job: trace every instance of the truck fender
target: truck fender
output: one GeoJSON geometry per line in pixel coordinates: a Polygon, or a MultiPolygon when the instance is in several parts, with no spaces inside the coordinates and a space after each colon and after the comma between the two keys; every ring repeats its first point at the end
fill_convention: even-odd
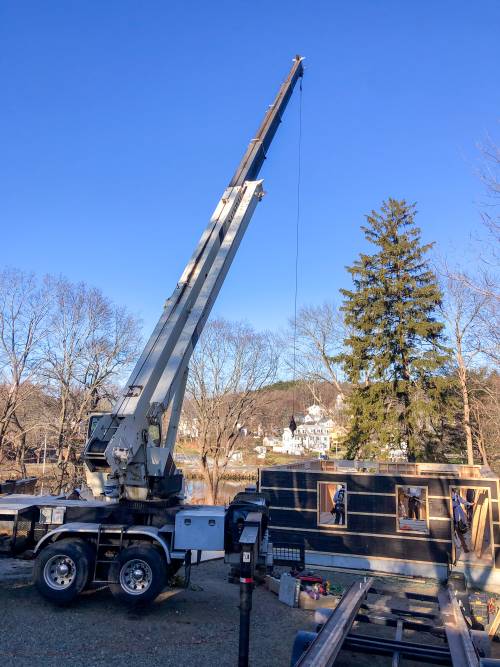
{"type": "MultiPolygon", "coordinates": [[[[80,534],[83,539],[87,535],[97,537],[100,524],[95,523],[79,523],[75,522],[61,525],[51,530],[39,540],[34,549],[35,556],[46,546],[53,541],[64,538],[68,534],[79,536],[80,534]]],[[[157,544],[161,549],[165,557],[167,564],[171,564],[170,548],[165,540],[154,527],[142,526],[132,526],[124,531],[124,535],[129,537],[142,536],[149,538],[150,541],[157,544]]]]}

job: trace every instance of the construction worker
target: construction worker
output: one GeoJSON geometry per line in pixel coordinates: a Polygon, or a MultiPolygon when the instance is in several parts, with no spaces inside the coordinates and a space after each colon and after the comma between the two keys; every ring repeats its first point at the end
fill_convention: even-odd
{"type": "Polygon", "coordinates": [[[455,524],[457,524],[461,521],[467,526],[467,515],[463,509],[474,503],[468,503],[468,501],[461,496],[458,488],[454,488],[452,491],[452,497],[453,519],[455,524]]]}
{"type": "Polygon", "coordinates": [[[452,505],[454,529],[455,535],[458,542],[462,547],[466,554],[470,551],[466,541],[465,535],[469,529],[466,512],[463,510],[474,504],[469,502],[460,495],[460,490],[457,488],[452,488],[452,505]]]}
{"type": "Polygon", "coordinates": [[[471,526],[472,528],[474,510],[475,500],[475,495],[476,491],[472,488],[468,488],[466,491],[466,497],[467,505],[466,509],[467,517],[467,522],[470,528],[471,526]]]}
{"type": "Polygon", "coordinates": [[[421,489],[417,488],[409,488],[408,501],[408,515],[409,519],[413,519],[420,520],[421,496],[420,498],[421,489]]]}
{"type": "Polygon", "coordinates": [[[334,524],[339,525],[345,525],[345,496],[346,492],[345,485],[341,484],[334,494],[333,502],[334,504],[332,511],[334,514],[334,524]]]}

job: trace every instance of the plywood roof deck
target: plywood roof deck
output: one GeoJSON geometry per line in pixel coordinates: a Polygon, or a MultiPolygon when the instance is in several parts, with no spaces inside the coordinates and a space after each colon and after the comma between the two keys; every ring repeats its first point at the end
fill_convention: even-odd
{"type": "Polygon", "coordinates": [[[324,461],[316,459],[305,460],[286,464],[266,467],[267,470],[276,470],[318,473],[323,472],[356,474],[363,475],[376,475],[438,477],[448,477],[469,479],[496,479],[496,476],[488,466],[480,465],[468,465],[432,463],[414,463],[400,462],[396,463],[364,460],[332,460],[324,461]]]}

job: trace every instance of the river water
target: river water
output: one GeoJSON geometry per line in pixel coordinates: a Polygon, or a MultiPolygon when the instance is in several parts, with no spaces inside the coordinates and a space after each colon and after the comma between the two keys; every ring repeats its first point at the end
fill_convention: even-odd
{"type": "MultiPolygon", "coordinates": [[[[206,482],[202,480],[184,479],[186,502],[194,504],[203,504],[208,503],[206,482]]],[[[227,505],[239,491],[245,491],[245,488],[254,484],[252,481],[239,481],[225,480],[220,482],[219,489],[219,495],[217,503],[227,505]]]]}

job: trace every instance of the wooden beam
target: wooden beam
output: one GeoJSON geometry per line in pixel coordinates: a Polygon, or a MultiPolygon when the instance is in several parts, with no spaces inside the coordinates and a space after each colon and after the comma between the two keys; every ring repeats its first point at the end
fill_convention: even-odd
{"type": "Polygon", "coordinates": [[[438,595],[439,604],[444,625],[449,648],[452,659],[453,667],[479,667],[479,660],[476,652],[464,617],[458,601],[448,588],[442,588],[438,595]]]}
{"type": "Polygon", "coordinates": [[[492,622],[488,631],[488,636],[491,638],[495,636],[499,627],[500,623],[500,607],[498,608],[497,609],[496,614],[492,622]]]}
{"type": "Polygon", "coordinates": [[[343,596],[338,605],[321,629],[315,639],[296,664],[296,667],[331,667],[334,663],[344,641],[350,630],[362,601],[373,584],[373,578],[369,578],[362,581],[353,583],[343,596]]]}
{"type": "Polygon", "coordinates": [[[481,558],[484,548],[484,540],[487,518],[488,520],[489,506],[488,495],[486,491],[482,491],[479,495],[473,516],[473,524],[471,532],[472,533],[471,546],[478,558],[481,558]]]}

